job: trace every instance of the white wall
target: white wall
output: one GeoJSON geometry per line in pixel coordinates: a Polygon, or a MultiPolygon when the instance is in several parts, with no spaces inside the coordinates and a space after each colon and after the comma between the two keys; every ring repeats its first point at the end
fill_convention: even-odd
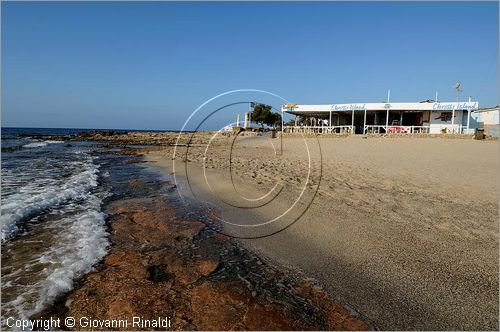
{"type": "MultiPolygon", "coordinates": [[[[432,111],[430,115],[430,124],[441,125],[450,125],[452,124],[452,120],[444,121],[440,118],[443,112],[444,113],[452,113],[452,111],[432,111]]],[[[463,124],[462,123],[463,110],[456,110],[455,113],[454,124],[457,125],[463,124]]]]}
{"type": "Polygon", "coordinates": [[[452,121],[451,117],[447,122],[440,118],[443,113],[454,113],[451,111],[432,111],[430,115],[430,128],[429,130],[431,134],[440,134],[442,129],[447,128],[451,129],[453,128],[457,129],[462,123],[463,111],[461,110],[456,110],[453,124],[452,126],[452,121]]]}
{"type": "Polygon", "coordinates": [[[471,116],[476,122],[485,124],[486,125],[496,125],[500,124],[499,114],[499,110],[497,109],[495,110],[487,111],[473,112],[471,116]]]}

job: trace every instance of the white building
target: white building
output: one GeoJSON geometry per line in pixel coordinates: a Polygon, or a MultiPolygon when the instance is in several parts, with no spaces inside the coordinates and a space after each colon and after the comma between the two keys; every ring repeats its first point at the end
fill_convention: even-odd
{"type": "Polygon", "coordinates": [[[373,133],[429,133],[433,134],[446,133],[472,133],[474,129],[471,118],[472,112],[479,109],[479,102],[470,100],[466,102],[438,102],[430,101],[407,103],[361,103],[314,105],[300,105],[292,104],[282,105],[282,111],[296,116],[294,126],[288,126],[284,128],[285,132],[350,133],[360,134],[373,133]]]}
{"type": "Polygon", "coordinates": [[[497,137],[499,136],[500,121],[499,112],[499,107],[485,108],[479,109],[471,114],[471,121],[472,125],[476,128],[485,128],[485,135],[497,137]]]}

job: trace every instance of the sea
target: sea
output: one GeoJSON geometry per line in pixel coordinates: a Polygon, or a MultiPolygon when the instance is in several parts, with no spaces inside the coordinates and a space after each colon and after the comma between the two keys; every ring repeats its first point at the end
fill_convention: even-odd
{"type": "Polygon", "coordinates": [[[93,130],[87,129],[2,128],[1,135],[1,235],[2,321],[8,317],[27,319],[33,315],[41,312],[61,295],[71,290],[79,278],[91,271],[106,254],[110,244],[108,238],[106,223],[106,215],[103,211],[103,204],[114,192],[109,180],[113,167],[117,162],[117,157],[103,153],[107,148],[98,142],[78,141],[69,140],[70,135],[93,130]],[[50,135],[59,135],[58,139],[52,139],[50,135]]]}

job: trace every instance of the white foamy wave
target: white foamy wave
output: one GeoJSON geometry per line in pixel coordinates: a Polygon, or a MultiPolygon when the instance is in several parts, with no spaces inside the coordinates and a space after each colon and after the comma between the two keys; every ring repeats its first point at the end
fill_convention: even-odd
{"type": "Polygon", "coordinates": [[[18,223],[22,220],[38,213],[48,208],[54,207],[71,199],[74,199],[84,195],[92,188],[97,186],[98,174],[98,166],[93,164],[92,159],[89,157],[86,162],[81,164],[82,171],[69,177],[62,182],[58,181],[53,181],[43,178],[38,178],[18,189],[17,193],[9,196],[2,199],[1,214],[0,218],[2,230],[2,243],[4,241],[19,231],[18,223]]]}
{"type": "Polygon", "coordinates": [[[29,143],[22,146],[24,148],[31,148],[42,147],[47,146],[48,143],[44,142],[32,142],[34,143],[29,143]]]}
{"type": "MultiPolygon", "coordinates": [[[[73,289],[74,280],[91,271],[94,265],[100,261],[106,254],[109,244],[105,223],[105,214],[101,212],[102,199],[96,195],[88,193],[85,198],[84,202],[79,208],[80,212],[75,215],[71,215],[56,221],[50,227],[59,230],[53,244],[46,251],[39,253],[31,265],[42,264],[46,266],[41,272],[44,276],[40,281],[28,286],[24,294],[19,296],[14,301],[3,303],[7,310],[14,310],[18,318],[25,319],[43,310],[48,304],[52,304],[57,297],[73,289]],[[36,302],[27,300],[33,297],[37,298],[36,302]]],[[[11,286],[2,284],[2,289],[11,286]]],[[[12,273],[6,277],[12,277],[12,273]]]]}
{"type": "Polygon", "coordinates": [[[40,286],[40,297],[33,311],[35,313],[40,311],[48,304],[52,304],[55,298],[59,295],[69,291],[73,288],[73,280],[78,278],[91,271],[94,264],[100,261],[106,255],[108,243],[105,221],[105,214],[100,211],[102,201],[93,195],[87,201],[87,207],[86,211],[77,216],[68,228],[60,237],[60,241],[61,245],[45,256],[45,259],[61,262],[61,266],[52,270],[46,270],[47,278],[40,286]]]}
{"type": "Polygon", "coordinates": [[[50,144],[57,144],[64,143],[64,141],[54,140],[46,140],[43,142],[50,144]]]}
{"type": "Polygon", "coordinates": [[[64,143],[64,141],[54,140],[46,140],[44,141],[36,141],[26,144],[22,145],[23,148],[31,148],[44,147],[48,145],[49,144],[59,144],[64,143]]]}

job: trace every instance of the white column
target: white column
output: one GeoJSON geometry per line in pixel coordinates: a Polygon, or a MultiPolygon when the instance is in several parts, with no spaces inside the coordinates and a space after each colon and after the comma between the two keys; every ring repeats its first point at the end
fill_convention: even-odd
{"type": "MultiPolygon", "coordinates": [[[[387,128],[388,126],[389,124],[389,107],[386,112],[386,125],[387,128]]],[[[387,131],[387,129],[386,127],[386,131],[387,131]]]]}
{"type": "Polygon", "coordinates": [[[468,108],[467,111],[467,134],[469,134],[470,124],[470,108],[468,108]]]}
{"type": "Polygon", "coordinates": [[[351,127],[352,133],[350,134],[354,134],[355,133],[354,126],[354,108],[352,111],[352,118],[351,127]]]}
{"type": "Polygon", "coordinates": [[[248,119],[249,115],[248,112],[245,112],[244,117],[244,127],[245,129],[248,128],[248,119]]]}
{"type": "MultiPolygon", "coordinates": [[[[469,134],[470,124],[470,106],[468,106],[467,111],[467,134],[469,134]]],[[[471,98],[470,95],[468,99],[469,103],[471,102],[471,98]]]]}
{"type": "Polygon", "coordinates": [[[299,116],[295,115],[295,126],[299,125],[298,124],[298,117],[299,116]]]}
{"type": "Polygon", "coordinates": [[[332,112],[330,108],[329,117],[329,126],[331,129],[332,125],[332,112]]]}
{"type": "Polygon", "coordinates": [[[240,114],[239,113],[237,114],[236,127],[240,127],[240,114]]]}
{"type": "Polygon", "coordinates": [[[366,131],[365,127],[366,125],[366,121],[367,111],[365,108],[364,112],[364,116],[363,129],[363,135],[365,135],[366,131]]]}

